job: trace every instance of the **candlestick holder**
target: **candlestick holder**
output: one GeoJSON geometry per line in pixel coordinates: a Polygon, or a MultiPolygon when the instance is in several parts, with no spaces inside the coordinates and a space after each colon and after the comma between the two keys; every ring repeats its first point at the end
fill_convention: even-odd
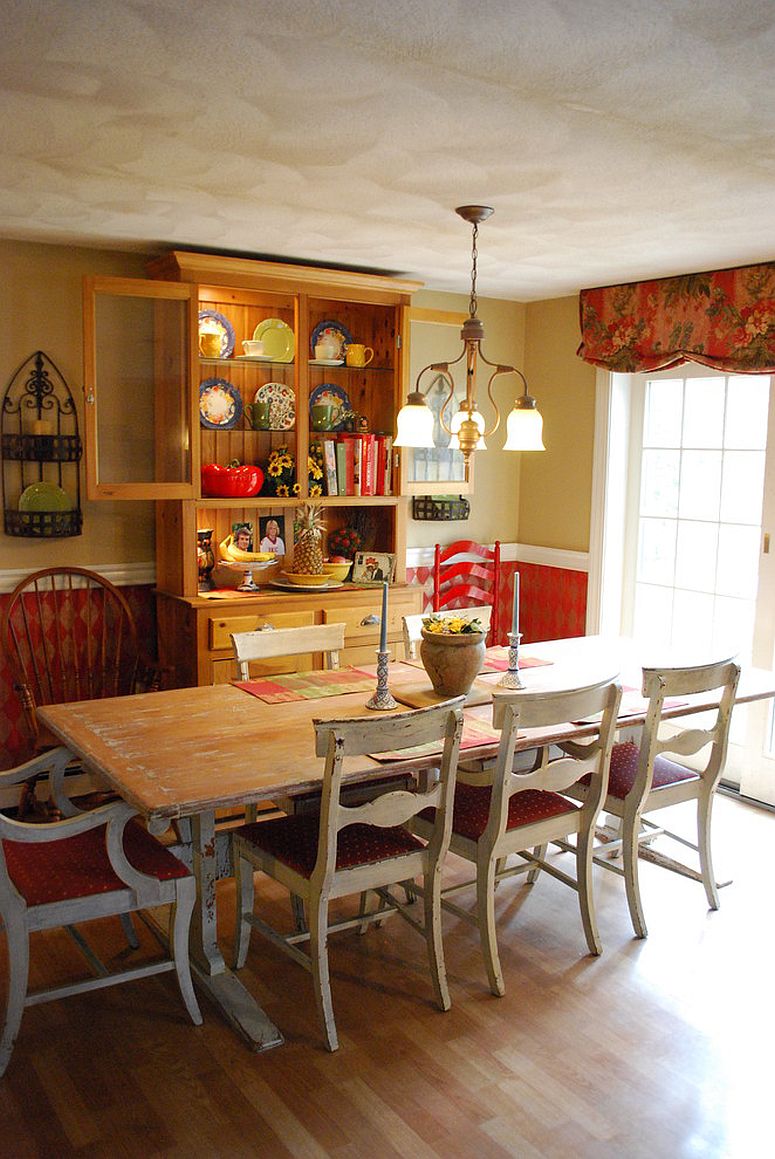
{"type": "Polygon", "coordinates": [[[366,704],[367,708],[373,710],[390,710],[397,707],[397,702],[392,695],[388,687],[388,662],[390,651],[377,650],[377,684],[375,692],[366,704]]]}
{"type": "Polygon", "coordinates": [[[498,683],[499,687],[518,690],[526,687],[521,678],[519,670],[519,644],[523,633],[509,631],[508,669],[498,683]]]}

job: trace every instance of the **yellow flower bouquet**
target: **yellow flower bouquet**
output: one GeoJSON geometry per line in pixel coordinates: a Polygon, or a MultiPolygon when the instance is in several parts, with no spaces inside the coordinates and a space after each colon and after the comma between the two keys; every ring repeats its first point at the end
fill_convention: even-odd
{"type": "Polygon", "coordinates": [[[422,619],[422,626],[424,630],[437,635],[457,635],[482,633],[484,630],[479,618],[471,619],[453,615],[441,616],[437,614],[433,614],[422,619]]]}

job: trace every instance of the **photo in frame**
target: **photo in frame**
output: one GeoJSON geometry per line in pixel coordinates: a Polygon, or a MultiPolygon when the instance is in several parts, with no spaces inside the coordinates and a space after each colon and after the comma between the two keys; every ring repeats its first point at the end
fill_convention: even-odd
{"type": "Polygon", "coordinates": [[[233,523],[231,528],[232,532],[232,542],[235,547],[243,551],[249,552],[253,552],[254,528],[252,522],[243,522],[233,523]]]}
{"type": "Polygon", "coordinates": [[[396,566],[396,555],[392,553],[387,553],[366,551],[355,553],[352,574],[352,582],[358,584],[380,584],[386,581],[390,583],[394,581],[396,566]]]}
{"type": "Polygon", "coordinates": [[[259,552],[272,552],[279,556],[286,555],[285,515],[281,514],[275,514],[259,518],[259,552]]]}

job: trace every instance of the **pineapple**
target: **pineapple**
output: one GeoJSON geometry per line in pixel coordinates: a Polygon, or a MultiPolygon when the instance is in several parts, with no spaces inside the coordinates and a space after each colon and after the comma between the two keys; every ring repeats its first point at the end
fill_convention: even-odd
{"type": "Polygon", "coordinates": [[[323,575],[323,550],[322,535],[324,527],[321,508],[310,504],[306,504],[296,510],[296,519],[299,530],[298,538],[294,547],[294,573],[306,575],[323,575]]]}

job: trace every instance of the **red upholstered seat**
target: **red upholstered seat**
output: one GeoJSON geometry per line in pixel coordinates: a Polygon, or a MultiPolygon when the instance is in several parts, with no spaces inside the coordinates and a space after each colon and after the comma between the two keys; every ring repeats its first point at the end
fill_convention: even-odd
{"type": "MultiPolygon", "coordinates": [[[[127,885],[115,873],[108,858],[105,841],[105,825],[71,837],[40,844],[4,841],[3,846],[9,875],[15,887],[30,907],[125,889],[127,885]]],[[[190,873],[187,867],[138,824],[130,820],[124,832],[124,850],[130,864],[139,871],[163,881],[185,877],[190,873]]]]}
{"type": "MultiPolygon", "coordinates": [[[[623,800],[631,790],[637,774],[639,755],[639,748],[633,741],[627,741],[613,746],[608,790],[609,794],[623,800]]],[[[658,789],[683,781],[699,779],[698,774],[662,756],[657,756],[654,762],[652,789],[658,789]]]]}
{"type": "MultiPolygon", "coordinates": [[[[514,794],[510,799],[507,829],[511,830],[546,818],[576,811],[580,805],[553,792],[532,789],[514,794]]],[[[485,830],[489,814],[491,789],[487,786],[472,786],[458,783],[455,790],[453,820],[453,833],[476,842],[485,830]]],[[[433,820],[433,809],[425,809],[421,815],[426,820],[433,820]]]]}
{"type": "MultiPolygon", "coordinates": [[[[301,814],[242,826],[235,834],[289,867],[303,876],[310,878],[316,861],[320,820],[318,816],[301,814]]],[[[360,865],[372,864],[425,848],[423,843],[401,827],[382,827],[358,823],[344,827],[338,834],[336,870],[344,870],[360,865]]]]}

